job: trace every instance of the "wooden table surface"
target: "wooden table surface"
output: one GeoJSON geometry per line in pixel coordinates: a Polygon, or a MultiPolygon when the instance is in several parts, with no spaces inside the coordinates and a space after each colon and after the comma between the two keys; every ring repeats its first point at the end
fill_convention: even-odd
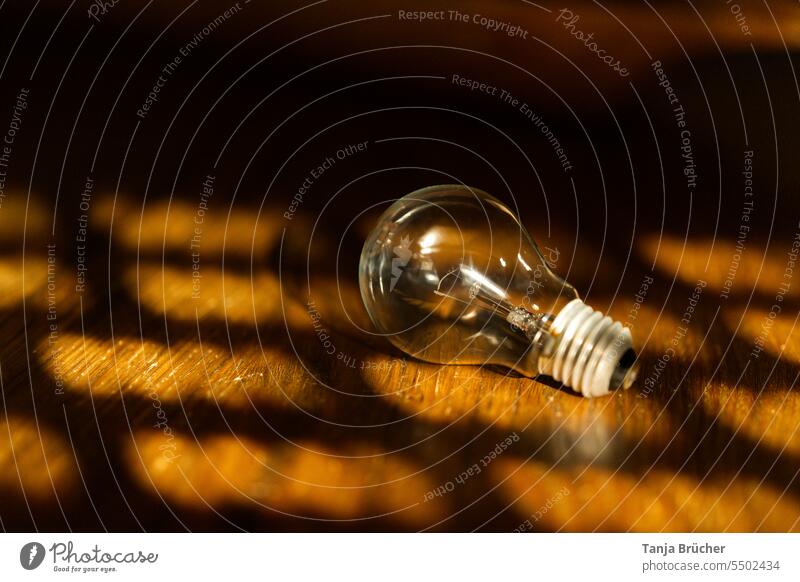
{"type": "MultiPolygon", "coordinates": [[[[171,530],[800,531],[800,359],[797,171],[797,95],[775,35],[761,34],[764,63],[775,107],[770,118],[766,95],[752,85],[753,65],[741,83],[751,146],[757,153],[757,213],[743,249],[737,247],[743,197],[743,147],[732,94],[713,59],[699,65],[714,106],[701,110],[702,90],[685,88],[681,98],[694,117],[694,148],[703,168],[701,188],[687,198],[673,119],[644,56],[634,81],[653,116],[649,127],[634,98],[613,102],[631,141],[614,141],[611,118],[583,101],[582,89],[562,88],[605,145],[598,154],[608,165],[602,188],[589,151],[575,154],[574,195],[557,165],[547,170],[551,148],[509,112],[498,113],[542,166],[553,214],[543,219],[526,187],[534,182],[526,169],[500,168],[521,195],[520,215],[544,247],[559,251],[557,270],[575,284],[588,302],[630,326],[640,358],[640,378],[630,390],[590,401],[556,385],[489,368],[430,365],[407,358],[372,333],[358,293],[356,270],[359,248],[381,208],[360,211],[424,184],[415,177],[369,182],[330,213],[322,206],[351,176],[340,175],[288,222],[283,213],[308,167],[341,144],[367,139],[382,167],[435,161],[471,174],[471,163],[408,149],[382,157],[376,140],[439,127],[436,123],[410,127],[402,116],[382,123],[359,122],[348,135],[319,144],[273,198],[261,196],[277,163],[301,141],[263,152],[263,172],[236,197],[239,158],[220,170],[209,212],[198,215],[201,186],[211,154],[188,159],[184,177],[170,174],[186,147],[168,142],[162,154],[169,172],[147,176],[163,125],[158,110],[139,124],[129,164],[120,170],[139,99],[152,79],[147,76],[128,103],[125,132],[112,120],[83,222],[80,196],[104,117],[82,122],[69,155],[63,152],[82,92],[59,105],[39,158],[34,157],[50,88],[65,63],[47,64],[48,78],[32,82],[33,104],[15,160],[17,172],[0,210],[0,527],[9,530],[171,530]],[[89,253],[80,259],[77,234],[85,225],[89,253]],[[199,256],[192,245],[199,215],[203,219],[199,256]],[[665,160],[660,173],[653,138],[656,133],[665,160]],[[622,153],[654,157],[628,164],[622,153]],[[707,110],[721,112],[711,132],[707,110]]],[[[214,155],[240,116],[229,106],[224,119],[199,137],[214,155]]],[[[752,61],[752,50],[717,10],[710,21],[727,48],[739,42],[741,59],[752,61]]],[[[66,86],[85,89],[97,62],[79,58],[66,86]]],[[[309,82],[265,114],[285,120],[287,103],[320,95],[309,82]]],[[[346,98],[319,115],[341,119],[373,101],[346,98]]],[[[655,56],[682,55],[664,30],[649,45],[655,56]]],[[[775,10],[787,15],[784,41],[796,47],[798,17],[786,3],[775,10]]],[[[267,133],[253,121],[237,151],[250,152],[267,133]]],[[[477,129],[459,120],[451,128],[466,144],[477,129]]],[[[561,134],[574,153],[585,140],[581,134],[561,134]]],[[[501,142],[475,136],[486,152],[501,151],[501,142]]],[[[182,125],[187,140],[206,109],[182,125]]],[[[690,69],[679,63],[669,69],[674,82],[690,69]]],[[[714,44],[697,42],[688,49],[713,54],[714,44]]],[[[411,60],[398,62],[433,69],[434,59],[411,60]]],[[[303,140],[321,128],[312,113],[303,140]]],[[[185,96],[188,88],[175,80],[171,90],[185,96]]],[[[521,8],[503,4],[510,19],[521,8]]],[[[261,80],[248,88],[258,100],[261,80]]],[[[293,56],[301,61],[324,46],[293,56]]],[[[374,169],[366,161],[352,176],[374,169]]],[[[570,43],[551,31],[553,43],[570,43]]],[[[701,34],[688,25],[682,35],[701,34]]],[[[376,42],[371,28],[364,45],[376,42]]]]}
{"type": "MultiPolygon", "coordinates": [[[[800,519],[798,472],[800,408],[795,388],[800,360],[796,289],[789,292],[757,358],[752,351],[770,309],[769,301],[718,300],[733,247],[643,238],[629,267],[647,285],[641,304],[633,287],[619,294],[608,312],[631,327],[641,355],[641,378],[629,391],[590,401],[551,385],[477,367],[439,366],[412,361],[367,334],[356,333],[348,317],[369,330],[354,281],[323,272],[310,278],[310,304],[304,280],[286,280],[273,270],[203,267],[200,297],[194,297],[191,267],[162,264],[158,257],[136,257],[123,247],[137,243],[138,231],[121,229],[110,311],[103,313],[103,297],[77,293],[60,282],[72,275],[49,267],[46,253],[6,254],[1,261],[3,424],[0,454],[4,500],[2,514],[5,527],[103,528],[474,529],[594,530],[796,530],[800,519]],[[698,279],[707,281],[688,325],[681,323],[698,279]],[[56,328],[48,327],[48,297],[57,305],[56,328]]],[[[770,294],[781,281],[786,257],[749,255],[736,278],[770,294]]],[[[154,232],[163,233],[157,208],[144,217],[154,232]]],[[[269,228],[264,243],[279,253],[278,228],[269,228]]],[[[171,209],[169,224],[187,222],[180,207],[171,209]]],[[[244,232],[251,217],[233,214],[232,219],[244,232]]],[[[183,233],[168,234],[166,245],[181,245],[183,233]]],[[[610,301],[592,294],[593,305],[605,309],[610,301]]]]}

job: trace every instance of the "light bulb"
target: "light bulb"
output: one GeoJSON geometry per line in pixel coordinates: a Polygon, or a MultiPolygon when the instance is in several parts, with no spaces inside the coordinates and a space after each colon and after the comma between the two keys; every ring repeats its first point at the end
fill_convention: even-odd
{"type": "Polygon", "coordinates": [[[458,185],[441,185],[418,190],[399,199],[386,210],[365,243],[359,265],[360,290],[368,314],[380,333],[407,354],[425,361],[444,364],[498,365],[529,377],[547,375],[587,397],[599,396],[618,388],[628,388],[637,376],[630,330],[582,302],[572,286],[554,274],[535,243],[514,214],[500,201],[481,190],[458,185]]]}

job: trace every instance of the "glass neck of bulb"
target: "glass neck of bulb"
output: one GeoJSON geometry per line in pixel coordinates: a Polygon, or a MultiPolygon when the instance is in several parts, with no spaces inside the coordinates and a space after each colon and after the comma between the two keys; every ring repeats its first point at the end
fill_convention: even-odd
{"type": "Polygon", "coordinates": [[[630,331],[619,323],[588,306],[579,299],[574,299],[554,315],[535,316],[522,308],[513,309],[506,318],[514,329],[522,331],[531,343],[524,361],[520,362],[519,371],[531,376],[539,374],[548,375],[587,397],[601,396],[620,388],[627,389],[635,380],[637,369],[630,331]]]}

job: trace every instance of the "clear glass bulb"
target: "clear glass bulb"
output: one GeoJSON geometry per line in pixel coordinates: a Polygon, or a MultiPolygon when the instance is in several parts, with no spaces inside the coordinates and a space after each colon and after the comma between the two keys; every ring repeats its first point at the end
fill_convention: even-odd
{"type": "Polygon", "coordinates": [[[459,185],[441,185],[418,190],[398,200],[385,211],[366,242],[360,259],[359,280],[363,302],[375,326],[396,346],[417,359],[444,364],[500,365],[527,376],[548,375],[586,396],[600,396],[620,387],[628,388],[637,374],[630,330],[582,303],[573,287],[553,273],[538,248],[514,214],[500,201],[481,190],[459,185]]]}

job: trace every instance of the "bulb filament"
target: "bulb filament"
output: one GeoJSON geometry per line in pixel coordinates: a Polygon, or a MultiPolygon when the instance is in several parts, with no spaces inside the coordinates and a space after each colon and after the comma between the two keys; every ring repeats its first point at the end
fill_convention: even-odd
{"type": "Polygon", "coordinates": [[[481,273],[470,267],[460,265],[443,276],[440,280],[435,293],[468,306],[475,304],[503,317],[510,325],[514,332],[520,331],[530,340],[538,345],[545,346],[549,345],[547,329],[553,318],[548,314],[534,314],[522,307],[515,307],[508,299],[508,295],[498,286],[489,280],[481,273]],[[458,293],[460,287],[466,287],[468,300],[458,293]]]}

